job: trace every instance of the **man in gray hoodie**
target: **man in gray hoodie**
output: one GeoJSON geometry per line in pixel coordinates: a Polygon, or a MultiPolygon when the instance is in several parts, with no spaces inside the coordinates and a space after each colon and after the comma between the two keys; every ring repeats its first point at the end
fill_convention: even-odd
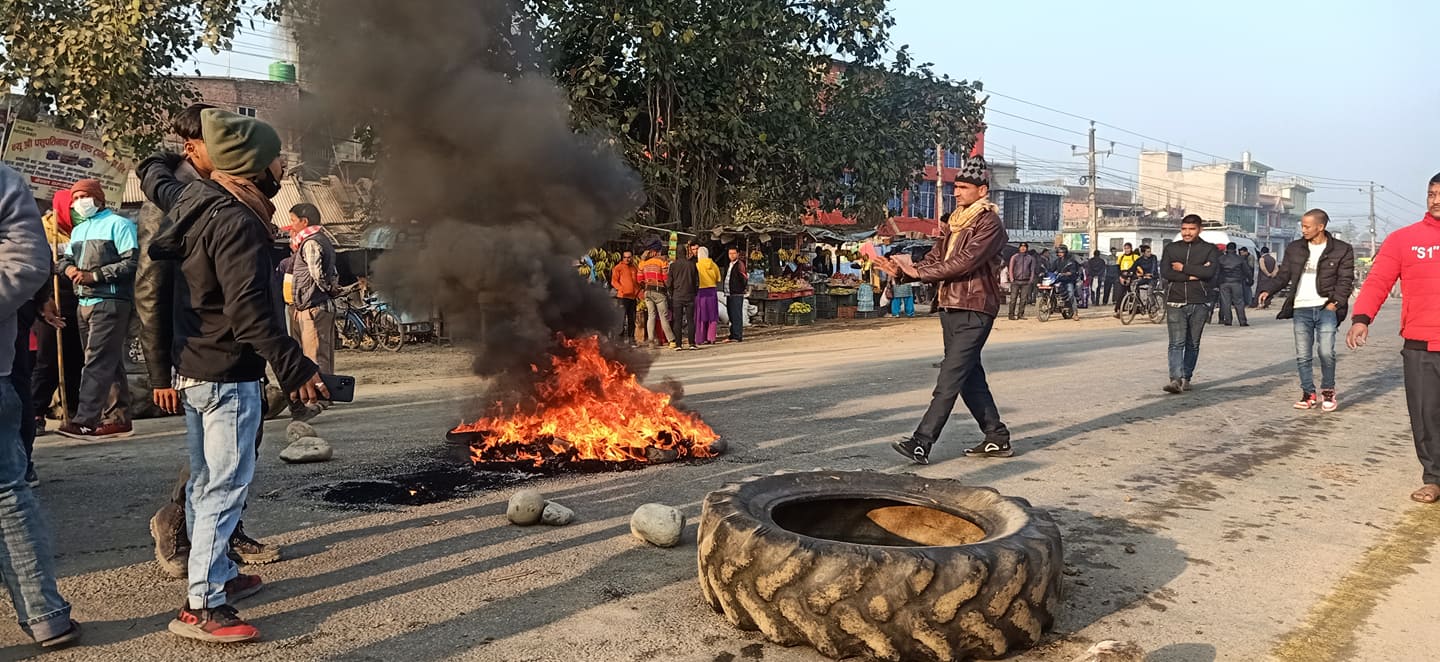
{"type": "Polygon", "coordinates": [[[0,530],[5,531],[4,544],[0,546],[0,570],[4,575],[22,629],[44,647],[57,647],[73,643],[79,639],[79,625],[70,619],[70,605],[59,595],[49,533],[38,500],[25,479],[28,462],[21,435],[21,425],[33,425],[34,421],[22,421],[21,402],[11,380],[14,346],[9,340],[16,334],[16,310],[33,298],[48,276],[51,260],[37,206],[22,176],[0,164],[0,337],[6,340],[0,343],[0,530]]]}

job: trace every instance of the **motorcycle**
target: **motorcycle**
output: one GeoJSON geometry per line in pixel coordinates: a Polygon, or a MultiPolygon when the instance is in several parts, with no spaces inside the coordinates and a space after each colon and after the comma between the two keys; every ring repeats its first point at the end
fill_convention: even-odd
{"type": "Polygon", "coordinates": [[[1055,272],[1046,273],[1037,286],[1039,291],[1038,300],[1038,318],[1040,322],[1046,322],[1054,312],[1058,311],[1064,319],[1073,319],[1077,314],[1077,303],[1075,299],[1062,284],[1059,274],[1055,272]]]}

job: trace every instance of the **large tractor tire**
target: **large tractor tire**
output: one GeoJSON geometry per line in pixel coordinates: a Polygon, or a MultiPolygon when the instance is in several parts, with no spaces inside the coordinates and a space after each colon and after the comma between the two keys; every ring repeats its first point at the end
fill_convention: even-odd
{"type": "Polygon", "coordinates": [[[821,471],[779,474],[751,479],[709,494],[705,500],[698,531],[699,582],[706,602],[743,630],[759,630],[769,640],[780,645],[810,645],[831,658],[865,657],[899,661],[952,661],[997,658],[1038,643],[1043,633],[1053,626],[1061,592],[1062,546],[1059,531],[1047,514],[1021,499],[1002,496],[993,489],[967,486],[955,481],[871,472],[821,471]]]}

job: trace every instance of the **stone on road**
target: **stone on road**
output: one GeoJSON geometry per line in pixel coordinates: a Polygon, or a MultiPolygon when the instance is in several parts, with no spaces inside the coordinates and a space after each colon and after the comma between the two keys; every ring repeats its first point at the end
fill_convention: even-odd
{"type": "Polygon", "coordinates": [[[517,492],[510,498],[507,508],[507,517],[512,523],[523,526],[528,526],[540,522],[545,508],[546,500],[540,492],[528,489],[517,492]]]}
{"type": "Polygon", "coordinates": [[[546,525],[553,526],[563,526],[569,524],[574,520],[575,514],[573,510],[557,503],[547,501],[543,509],[541,517],[541,522],[546,525]]]}
{"type": "Polygon", "coordinates": [[[637,508],[630,519],[630,529],[633,536],[658,547],[672,547],[679,544],[686,520],[685,515],[679,510],[673,507],[657,503],[648,503],[637,508]]]}
{"type": "Polygon", "coordinates": [[[321,438],[312,436],[298,439],[282,450],[279,455],[281,459],[289,463],[296,464],[324,462],[333,458],[333,449],[329,443],[321,438]]]}

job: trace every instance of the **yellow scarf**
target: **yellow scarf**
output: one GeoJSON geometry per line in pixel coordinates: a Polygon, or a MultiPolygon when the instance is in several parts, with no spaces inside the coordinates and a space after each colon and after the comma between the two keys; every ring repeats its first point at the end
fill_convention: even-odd
{"type": "MultiPolygon", "coordinates": [[[[957,234],[970,225],[981,215],[988,211],[998,212],[998,207],[986,197],[979,200],[965,208],[956,210],[948,217],[948,225],[952,236],[957,234]]],[[[946,253],[947,258],[951,256],[958,245],[959,241],[951,241],[946,253]]]]}

